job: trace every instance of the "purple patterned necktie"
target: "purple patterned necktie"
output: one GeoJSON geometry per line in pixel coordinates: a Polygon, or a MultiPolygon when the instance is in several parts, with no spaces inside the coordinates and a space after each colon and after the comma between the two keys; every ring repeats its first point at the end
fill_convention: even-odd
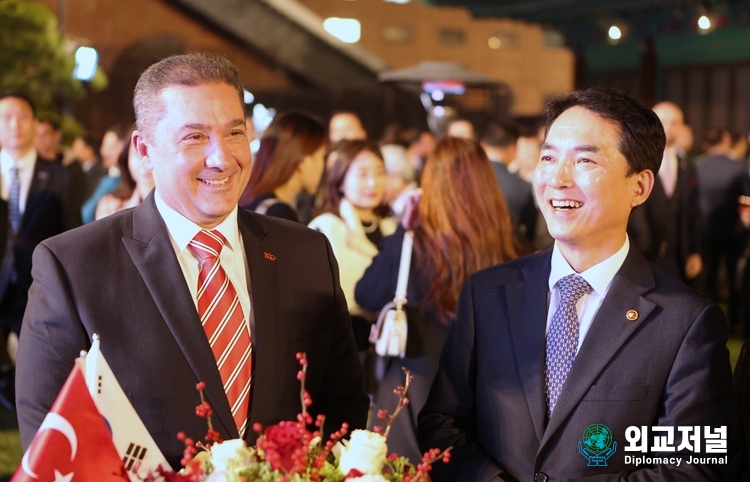
{"type": "Polygon", "coordinates": [[[547,395],[548,416],[551,417],[560,394],[570,369],[575,358],[579,335],[579,323],[576,305],[582,296],[591,292],[592,288],[579,274],[571,274],[560,279],[557,284],[560,294],[560,300],[559,305],[553,316],[547,335],[546,346],[546,363],[545,380],[547,395]]]}

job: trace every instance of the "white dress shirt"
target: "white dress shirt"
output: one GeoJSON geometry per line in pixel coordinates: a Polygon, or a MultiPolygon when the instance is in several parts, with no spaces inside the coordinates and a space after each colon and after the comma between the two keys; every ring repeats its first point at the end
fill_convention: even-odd
{"type": "MultiPolygon", "coordinates": [[[[157,209],[164,220],[168,231],[170,239],[197,310],[197,299],[199,268],[199,259],[187,245],[202,228],[186,218],[171,208],[165,203],[156,189],[155,194],[155,201],[157,209]]],[[[238,226],[237,216],[237,207],[215,228],[228,240],[220,254],[220,263],[237,292],[246,322],[248,321],[251,307],[251,302],[248,289],[246,256],[238,226]]]]}
{"type": "MultiPolygon", "coordinates": [[[[630,244],[627,235],[623,246],[614,254],[605,260],[578,274],[586,280],[593,289],[591,293],[583,296],[577,303],[576,307],[579,320],[579,338],[576,353],[580,348],[596,314],[606,296],[615,275],[622,265],[629,251],[630,244]]],[[[551,271],[549,279],[549,288],[550,292],[547,318],[546,333],[549,330],[553,315],[557,309],[560,299],[559,289],[557,285],[558,281],[568,275],[576,273],[563,256],[555,242],[551,259],[551,271]]]]}
{"type": "Polygon", "coordinates": [[[9,153],[5,150],[0,151],[0,177],[2,181],[0,188],[0,196],[4,200],[8,201],[12,178],[10,170],[14,166],[18,168],[19,181],[20,185],[19,200],[19,209],[21,214],[25,213],[26,202],[31,183],[32,183],[35,166],[37,159],[37,151],[33,147],[29,152],[18,160],[14,160],[9,153]]]}

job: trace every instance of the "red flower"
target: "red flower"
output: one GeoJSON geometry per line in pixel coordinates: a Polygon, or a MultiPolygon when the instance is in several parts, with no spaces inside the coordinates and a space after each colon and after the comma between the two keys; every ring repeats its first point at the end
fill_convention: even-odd
{"type": "Polygon", "coordinates": [[[284,468],[288,473],[295,469],[294,456],[296,451],[302,450],[306,453],[307,447],[304,446],[298,423],[286,421],[283,421],[278,424],[267,427],[265,431],[265,447],[262,447],[266,453],[267,459],[274,469],[284,468]]]}

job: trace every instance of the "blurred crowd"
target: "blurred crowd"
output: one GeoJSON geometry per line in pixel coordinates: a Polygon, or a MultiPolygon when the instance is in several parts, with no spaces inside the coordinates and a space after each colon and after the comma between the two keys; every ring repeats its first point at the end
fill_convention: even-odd
{"type": "MultiPolygon", "coordinates": [[[[241,208],[307,225],[326,234],[338,262],[341,284],[349,309],[373,407],[394,410],[393,388],[403,383],[402,365],[415,375],[407,413],[398,419],[401,436],[390,449],[418,461],[421,457],[415,437],[416,416],[424,403],[464,280],[473,272],[519,256],[550,248],[553,243],[534,198],[532,180],[545,134],[542,123],[531,127],[510,121],[492,123],[480,133],[466,119],[453,120],[442,139],[423,129],[389,124],[378,140],[377,133],[366,132],[360,119],[352,112],[336,112],[327,123],[303,112],[279,113],[260,136],[249,182],[240,202],[241,208]],[[409,328],[404,359],[394,362],[376,356],[369,336],[380,310],[395,298],[405,232],[414,232],[414,246],[406,294],[406,310],[409,328]]],[[[112,125],[100,140],[82,135],[63,147],[60,125],[52,118],[37,118],[32,103],[22,96],[11,94],[0,98],[0,195],[9,223],[0,223],[0,253],[4,253],[0,273],[0,322],[7,348],[0,384],[0,402],[11,408],[13,401],[11,376],[31,275],[31,252],[45,238],[139,204],[155,186],[150,171],[143,168],[130,140],[134,127],[124,124],[112,125]]],[[[663,102],[653,106],[665,129],[667,144],[651,198],[633,212],[628,230],[630,239],[648,259],[670,271],[692,287],[717,301],[726,309],[733,334],[743,338],[750,336],[750,193],[748,136],[722,129],[710,128],[699,147],[679,105],[663,102]]],[[[255,128],[248,119],[248,141],[254,141],[255,128]]]]}

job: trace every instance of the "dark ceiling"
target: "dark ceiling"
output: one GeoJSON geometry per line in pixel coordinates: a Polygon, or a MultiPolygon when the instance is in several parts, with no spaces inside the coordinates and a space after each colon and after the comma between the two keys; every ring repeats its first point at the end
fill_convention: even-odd
{"type": "Polygon", "coordinates": [[[697,30],[697,19],[702,15],[710,15],[714,27],[750,26],[750,0],[422,0],[426,5],[441,6],[461,6],[469,9],[475,17],[486,17],[509,18],[537,23],[556,29],[564,35],[569,45],[581,45],[606,41],[606,32],[610,25],[622,22],[627,24],[632,38],[645,38],[697,30]]]}

